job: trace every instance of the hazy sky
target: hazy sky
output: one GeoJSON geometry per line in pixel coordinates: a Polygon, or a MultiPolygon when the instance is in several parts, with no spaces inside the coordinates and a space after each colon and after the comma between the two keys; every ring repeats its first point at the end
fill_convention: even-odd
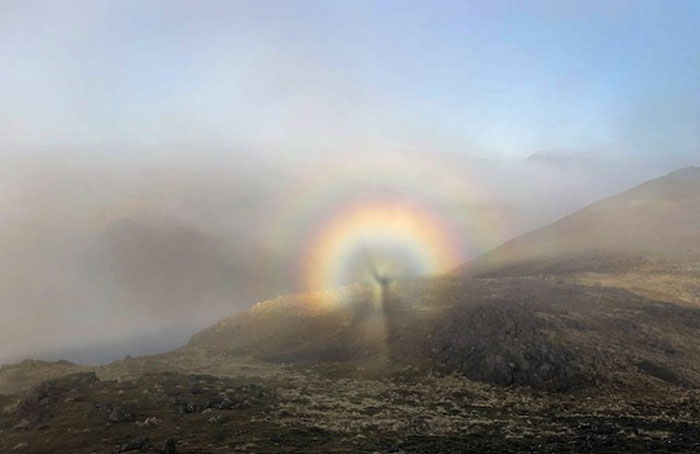
{"type": "Polygon", "coordinates": [[[648,1],[482,1],[460,2],[369,1],[325,2],[295,1],[64,1],[0,0],[0,141],[18,143],[185,143],[332,151],[370,144],[518,156],[539,150],[560,149],[615,154],[699,154],[700,148],[700,3],[694,0],[648,1]]]}

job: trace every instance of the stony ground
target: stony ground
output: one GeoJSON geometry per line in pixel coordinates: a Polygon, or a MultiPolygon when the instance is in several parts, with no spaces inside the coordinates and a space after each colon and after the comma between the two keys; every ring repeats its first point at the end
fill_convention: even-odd
{"type": "Polygon", "coordinates": [[[0,396],[0,452],[43,453],[107,453],[130,452],[173,453],[323,453],[327,452],[368,453],[383,452],[403,453],[654,452],[700,452],[700,391],[672,386],[664,382],[642,389],[609,386],[588,388],[574,393],[548,393],[520,388],[505,388],[474,382],[457,375],[424,374],[410,368],[380,372],[369,365],[349,369],[347,365],[309,369],[244,361],[198,352],[179,352],[174,354],[123,361],[106,367],[49,380],[19,394],[0,396]]]}

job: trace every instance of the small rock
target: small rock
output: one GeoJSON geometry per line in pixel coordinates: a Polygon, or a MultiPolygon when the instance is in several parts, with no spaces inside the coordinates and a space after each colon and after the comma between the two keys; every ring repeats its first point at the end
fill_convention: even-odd
{"type": "Polygon", "coordinates": [[[160,450],[162,454],[176,454],[176,444],[175,440],[171,438],[172,439],[167,439],[160,450]]]}
{"type": "Polygon", "coordinates": [[[154,427],[160,425],[162,421],[156,417],[147,417],[144,421],[140,421],[136,422],[136,425],[140,427],[154,427]]]}
{"type": "Polygon", "coordinates": [[[209,424],[218,424],[223,423],[228,421],[229,419],[227,416],[223,415],[218,415],[208,419],[209,424]]]}
{"type": "Polygon", "coordinates": [[[113,423],[134,422],[136,418],[135,412],[130,408],[124,405],[116,403],[98,403],[95,408],[100,412],[104,414],[107,418],[108,422],[113,423]]]}
{"type": "Polygon", "coordinates": [[[28,430],[30,426],[30,422],[26,419],[22,419],[19,423],[14,426],[13,425],[13,430],[18,431],[28,430]]]}
{"type": "Polygon", "coordinates": [[[122,453],[132,451],[143,450],[152,448],[152,444],[148,438],[139,438],[126,442],[119,446],[117,452],[122,453]]]}
{"type": "Polygon", "coordinates": [[[13,451],[17,451],[26,449],[29,445],[25,442],[21,442],[14,446],[13,451]]]}
{"type": "Polygon", "coordinates": [[[2,412],[6,414],[14,414],[20,402],[19,400],[18,400],[13,403],[9,404],[4,407],[3,406],[2,412]]]}

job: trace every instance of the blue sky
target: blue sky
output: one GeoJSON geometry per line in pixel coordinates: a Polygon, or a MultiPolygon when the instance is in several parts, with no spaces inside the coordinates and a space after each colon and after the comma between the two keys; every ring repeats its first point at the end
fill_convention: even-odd
{"type": "Polygon", "coordinates": [[[660,156],[667,153],[689,157],[700,155],[700,1],[483,1],[479,2],[347,1],[330,2],[286,1],[215,2],[199,1],[0,1],[0,142],[37,144],[134,143],[158,144],[181,143],[259,149],[347,151],[357,147],[389,146],[470,153],[488,156],[524,156],[544,150],[620,155],[660,156]]]}

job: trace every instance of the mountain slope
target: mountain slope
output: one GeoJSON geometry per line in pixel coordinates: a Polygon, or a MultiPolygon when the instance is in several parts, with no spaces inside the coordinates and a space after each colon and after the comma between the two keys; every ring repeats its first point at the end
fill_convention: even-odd
{"type": "Polygon", "coordinates": [[[503,385],[524,385],[553,389],[567,389],[603,383],[617,383],[631,386],[666,385],[694,388],[700,381],[700,353],[693,347],[700,332],[700,305],[693,304],[700,295],[700,169],[685,169],[600,202],[558,222],[513,241],[465,266],[458,274],[393,282],[380,296],[377,289],[357,287],[335,294],[290,295],[256,305],[249,313],[227,319],[193,337],[188,348],[203,348],[270,361],[309,364],[346,364],[356,368],[377,367],[391,370],[409,365],[422,370],[457,371],[472,379],[503,385]]]}
{"type": "Polygon", "coordinates": [[[474,275],[492,274],[505,275],[532,274],[552,265],[560,265],[562,271],[589,269],[597,269],[604,265],[628,267],[651,261],[695,262],[700,255],[700,168],[687,168],[643,184],[618,195],[603,200],[545,227],[515,239],[465,265],[461,271],[474,275]]]}

